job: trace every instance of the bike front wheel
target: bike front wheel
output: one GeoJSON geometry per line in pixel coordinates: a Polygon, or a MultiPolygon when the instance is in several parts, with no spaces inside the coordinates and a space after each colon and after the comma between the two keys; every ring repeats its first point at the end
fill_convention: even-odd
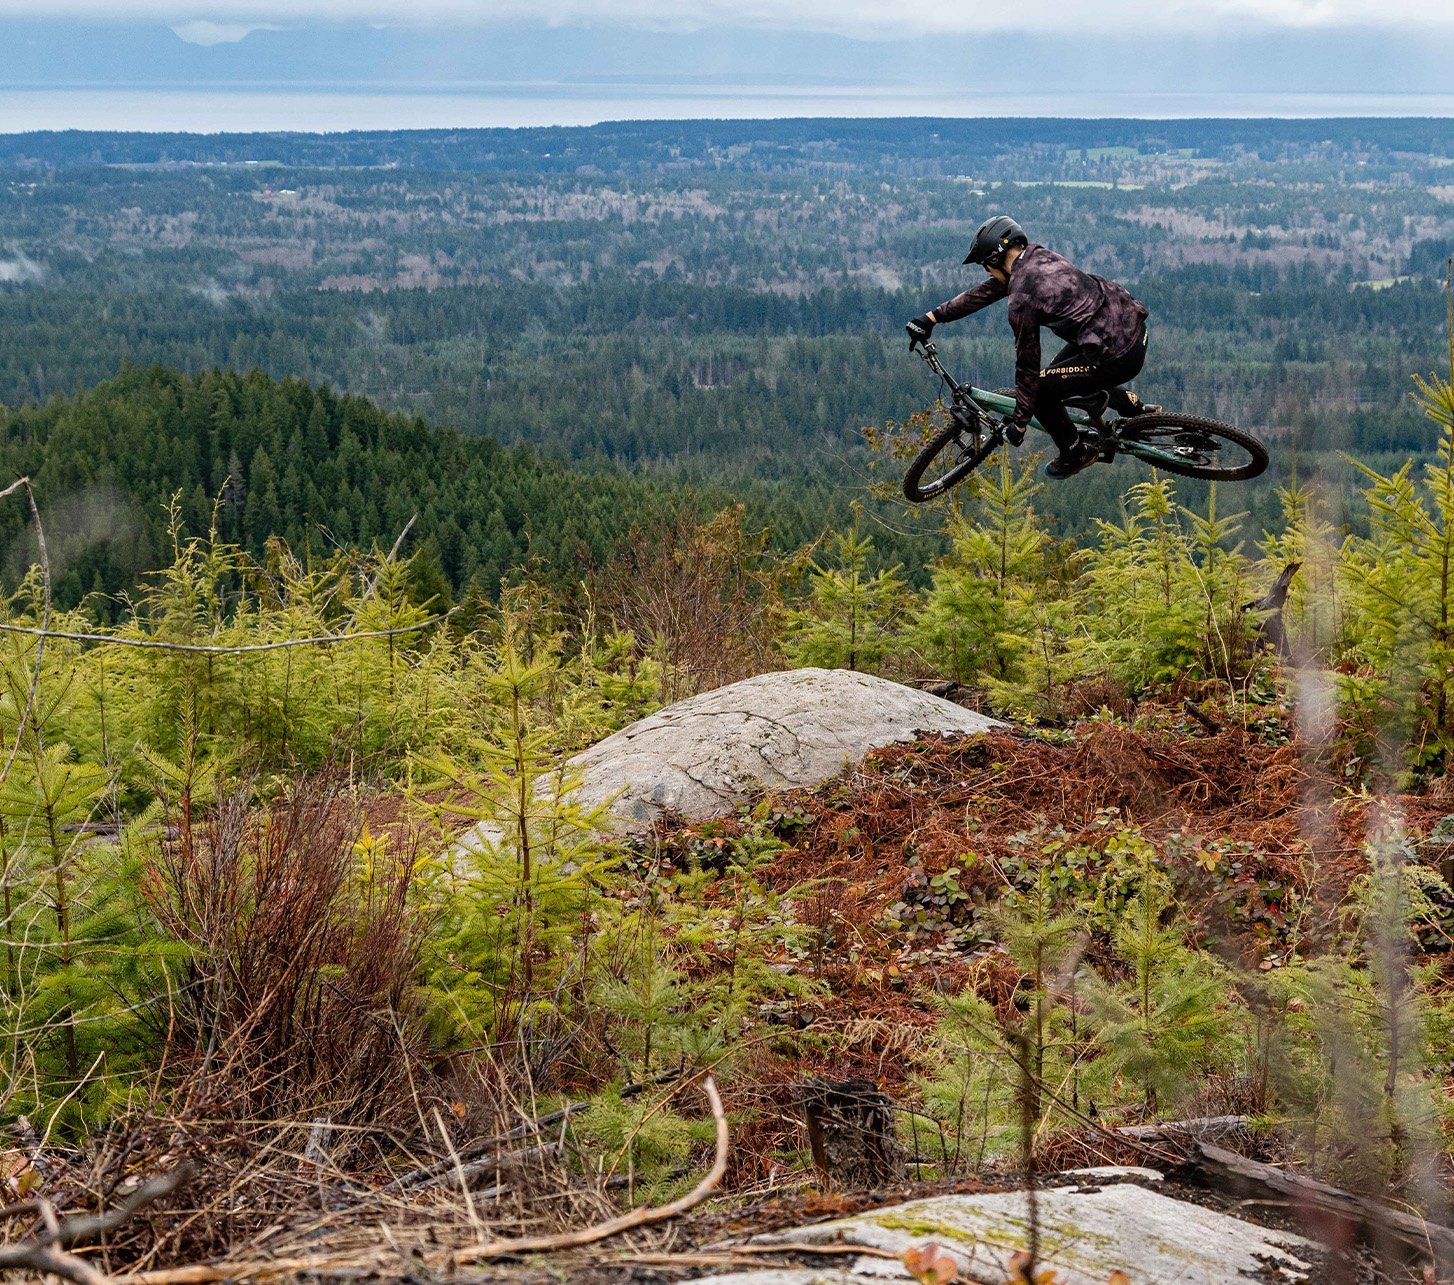
{"type": "Polygon", "coordinates": [[[1269,463],[1268,451],[1263,443],[1249,433],[1214,420],[1171,413],[1152,413],[1118,421],[1116,427],[1119,450],[1165,471],[1188,477],[1227,481],[1246,480],[1260,475],[1269,463]]]}
{"type": "Polygon", "coordinates": [[[998,447],[1001,439],[997,432],[977,433],[952,422],[932,437],[910,464],[903,479],[903,492],[910,502],[921,503],[943,493],[962,480],[998,447]]]}

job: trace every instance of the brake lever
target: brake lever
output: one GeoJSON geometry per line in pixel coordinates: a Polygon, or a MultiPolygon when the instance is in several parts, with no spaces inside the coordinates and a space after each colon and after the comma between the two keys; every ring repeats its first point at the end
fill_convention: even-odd
{"type": "Polygon", "coordinates": [[[1025,430],[1015,426],[1009,416],[980,409],[978,415],[988,427],[990,435],[996,437],[1001,441],[1008,441],[1012,446],[1019,447],[1025,439],[1025,430]]]}

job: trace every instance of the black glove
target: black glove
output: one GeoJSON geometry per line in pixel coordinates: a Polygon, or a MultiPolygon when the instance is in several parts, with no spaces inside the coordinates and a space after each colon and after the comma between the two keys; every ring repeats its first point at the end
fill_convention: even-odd
{"type": "Polygon", "coordinates": [[[1026,436],[1027,426],[1011,420],[1006,422],[1005,431],[1005,439],[1013,446],[1017,448],[1022,444],[1026,436]]]}
{"type": "Polygon", "coordinates": [[[913,319],[906,324],[905,329],[909,337],[909,343],[911,351],[928,340],[936,323],[931,313],[926,313],[913,319]]]}

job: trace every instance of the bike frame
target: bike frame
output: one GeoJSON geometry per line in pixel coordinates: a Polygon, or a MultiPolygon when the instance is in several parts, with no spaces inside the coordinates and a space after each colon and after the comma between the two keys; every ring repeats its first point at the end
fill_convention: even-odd
{"type": "MultiPolygon", "coordinates": [[[[981,409],[1009,418],[1013,413],[1017,402],[1013,396],[958,383],[939,361],[935,344],[926,341],[919,348],[920,356],[949,389],[956,404],[967,408],[966,403],[973,403],[981,409]]],[[[1098,427],[1086,412],[1076,406],[1067,406],[1067,412],[1072,422],[1079,428],[1098,427]]],[[[1044,432],[1044,426],[1032,417],[1030,426],[1044,432]]]]}
{"type": "MultiPolygon", "coordinates": [[[[1153,466],[1181,463],[1181,457],[1172,452],[1118,433],[1116,419],[1107,424],[1100,413],[1093,415],[1076,405],[1067,405],[1066,410],[1071,422],[1098,447],[1102,460],[1109,461],[1117,454],[1131,455],[1153,466]]],[[[1015,397],[959,383],[942,365],[933,342],[923,342],[918,349],[920,356],[950,391],[955,406],[976,415],[981,410],[1009,419],[1016,406],[1015,397]]],[[[1029,425],[1045,433],[1044,426],[1032,418],[1029,425]]],[[[994,425],[993,429],[1003,434],[1002,422],[994,425]]]]}

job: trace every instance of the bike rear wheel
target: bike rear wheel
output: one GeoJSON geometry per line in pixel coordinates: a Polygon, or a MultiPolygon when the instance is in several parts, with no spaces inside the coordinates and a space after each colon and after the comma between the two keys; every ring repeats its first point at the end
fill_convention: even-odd
{"type": "Polygon", "coordinates": [[[1205,418],[1171,413],[1152,413],[1118,421],[1115,426],[1121,452],[1130,454],[1165,471],[1188,477],[1229,481],[1250,479],[1261,474],[1270,462],[1267,448],[1256,437],[1232,426],[1205,418]]]}
{"type": "Polygon", "coordinates": [[[982,432],[977,435],[969,428],[952,422],[932,437],[910,464],[903,478],[903,492],[910,502],[921,503],[943,493],[962,480],[1000,445],[1000,434],[992,432],[982,432]]]}

